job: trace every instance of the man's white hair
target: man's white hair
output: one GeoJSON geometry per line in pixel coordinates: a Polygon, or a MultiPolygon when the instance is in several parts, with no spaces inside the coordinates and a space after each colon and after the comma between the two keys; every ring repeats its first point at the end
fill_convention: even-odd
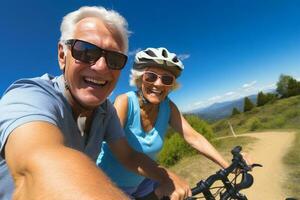
{"type": "Polygon", "coordinates": [[[75,25],[81,20],[88,17],[95,17],[103,21],[105,25],[116,33],[121,40],[122,44],[122,51],[127,54],[128,48],[128,34],[129,36],[128,25],[126,19],[123,17],[117,12],[113,10],[108,10],[102,7],[92,6],[86,6],[79,8],[79,9],[68,14],[63,18],[60,28],[61,32],[60,42],[62,42],[69,39],[74,39],[73,37],[74,33],[75,25]]]}

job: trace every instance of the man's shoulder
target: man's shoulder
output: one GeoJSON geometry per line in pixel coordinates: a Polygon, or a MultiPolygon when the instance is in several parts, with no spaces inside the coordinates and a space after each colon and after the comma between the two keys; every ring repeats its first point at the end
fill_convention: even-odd
{"type": "Polygon", "coordinates": [[[29,94],[31,95],[37,93],[41,93],[39,92],[54,94],[58,92],[56,85],[57,85],[56,81],[57,77],[52,76],[48,74],[44,75],[40,77],[28,78],[23,78],[16,81],[10,85],[6,91],[5,91],[3,96],[4,96],[10,93],[18,92],[18,94],[29,94]]]}
{"type": "Polygon", "coordinates": [[[60,106],[64,104],[64,100],[63,95],[58,88],[57,84],[54,76],[53,78],[47,75],[47,78],[45,75],[41,77],[20,79],[14,82],[5,92],[1,99],[0,104],[0,108],[6,107],[10,105],[15,109],[16,105],[23,107],[21,108],[26,108],[30,106],[31,109],[36,108],[42,108],[46,109],[47,108],[57,110],[60,106]]]}
{"type": "Polygon", "coordinates": [[[45,86],[50,87],[54,85],[56,77],[52,76],[48,74],[44,74],[43,76],[31,78],[23,78],[15,81],[8,89],[8,91],[13,88],[15,88],[27,86],[45,86]]]}
{"type": "Polygon", "coordinates": [[[114,106],[113,105],[109,99],[106,99],[99,107],[99,111],[102,113],[107,113],[105,114],[110,115],[112,114],[114,110],[114,106]]]}

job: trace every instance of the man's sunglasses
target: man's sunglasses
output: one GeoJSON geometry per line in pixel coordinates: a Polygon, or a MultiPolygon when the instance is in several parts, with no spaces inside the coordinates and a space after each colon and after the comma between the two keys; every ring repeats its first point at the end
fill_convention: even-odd
{"type": "Polygon", "coordinates": [[[162,83],[165,85],[169,86],[173,85],[174,81],[175,81],[175,77],[170,75],[159,75],[153,72],[149,71],[145,71],[143,75],[143,80],[149,83],[153,83],[159,78],[160,78],[162,83]]]}
{"type": "Polygon", "coordinates": [[[70,46],[71,47],[71,51],[72,57],[84,63],[93,64],[97,62],[100,58],[100,57],[104,57],[109,69],[115,70],[119,70],[123,69],[125,65],[127,60],[127,56],[121,53],[114,51],[106,50],[88,42],[76,39],[65,40],[65,44],[70,46]]]}

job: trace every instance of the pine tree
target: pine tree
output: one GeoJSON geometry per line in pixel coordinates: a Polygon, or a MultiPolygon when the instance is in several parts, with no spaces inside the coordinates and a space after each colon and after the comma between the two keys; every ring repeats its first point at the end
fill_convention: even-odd
{"type": "Polygon", "coordinates": [[[282,98],[286,98],[289,97],[290,94],[288,93],[291,93],[292,88],[294,87],[293,85],[295,81],[298,82],[292,77],[288,75],[281,74],[279,78],[279,81],[277,83],[277,87],[276,91],[280,94],[282,98]],[[289,86],[290,84],[290,88],[289,90],[289,86]]]}
{"type": "Polygon", "coordinates": [[[262,91],[258,93],[257,98],[257,104],[255,105],[259,106],[257,107],[265,105],[268,101],[267,96],[268,95],[265,95],[262,91]]]}
{"type": "Polygon", "coordinates": [[[278,94],[270,93],[265,94],[266,96],[266,103],[273,102],[278,98],[278,94]]]}
{"type": "Polygon", "coordinates": [[[295,96],[300,94],[300,82],[299,82],[296,80],[292,78],[292,80],[291,78],[288,82],[287,93],[287,97],[295,96]]]}
{"type": "Polygon", "coordinates": [[[232,115],[230,116],[234,116],[240,114],[240,112],[235,106],[232,110],[232,115]]]}
{"type": "Polygon", "coordinates": [[[246,112],[252,110],[254,107],[254,105],[248,97],[245,97],[244,102],[244,112],[246,112]]]}

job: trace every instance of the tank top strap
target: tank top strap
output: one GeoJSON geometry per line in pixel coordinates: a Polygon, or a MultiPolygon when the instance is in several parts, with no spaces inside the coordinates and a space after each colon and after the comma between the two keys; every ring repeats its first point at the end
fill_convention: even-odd
{"type": "Polygon", "coordinates": [[[129,91],[131,92],[127,92],[126,94],[128,98],[127,118],[127,120],[125,126],[126,127],[131,126],[135,127],[139,127],[140,125],[140,112],[139,103],[137,95],[137,92],[133,91],[129,91]]]}
{"type": "Polygon", "coordinates": [[[157,129],[161,129],[159,128],[165,129],[168,125],[170,117],[170,102],[168,97],[166,97],[166,99],[160,103],[159,107],[159,111],[155,125],[157,129]]]}

